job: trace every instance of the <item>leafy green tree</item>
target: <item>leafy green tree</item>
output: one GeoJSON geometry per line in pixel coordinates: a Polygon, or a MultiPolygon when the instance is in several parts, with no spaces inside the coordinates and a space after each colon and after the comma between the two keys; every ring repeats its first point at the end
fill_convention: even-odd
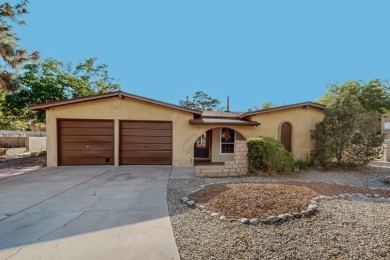
{"type": "Polygon", "coordinates": [[[390,90],[389,86],[385,83],[378,80],[372,80],[365,84],[359,93],[358,97],[362,105],[366,110],[371,111],[376,111],[380,113],[385,113],[390,112],[390,90]]]}
{"type": "Polygon", "coordinates": [[[2,110],[4,115],[8,117],[26,118],[35,122],[44,122],[45,114],[42,112],[29,111],[29,106],[36,104],[51,102],[109,92],[119,90],[119,85],[114,79],[109,76],[107,65],[100,65],[96,63],[96,58],[91,58],[74,66],[53,59],[49,59],[39,63],[26,65],[24,72],[19,78],[23,86],[18,90],[13,93],[6,96],[2,110]]]}
{"type": "Polygon", "coordinates": [[[267,103],[262,104],[260,109],[267,109],[276,107],[281,106],[284,104],[280,104],[269,102],[265,102],[267,103]]]}
{"type": "Polygon", "coordinates": [[[224,108],[220,106],[220,101],[217,99],[213,98],[207,94],[202,91],[196,91],[194,95],[193,96],[192,100],[186,101],[188,100],[180,100],[179,102],[180,106],[191,108],[197,110],[204,111],[223,110],[224,108]]]}
{"type": "Polygon", "coordinates": [[[26,24],[22,18],[24,15],[28,13],[26,6],[28,2],[27,0],[23,0],[15,5],[11,5],[8,1],[0,5],[0,82],[0,89],[3,89],[6,93],[17,89],[20,85],[17,79],[17,71],[22,68],[25,64],[39,59],[39,52],[29,52],[26,50],[19,47],[18,44],[19,39],[14,31],[13,24],[21,25],[26,24]]]}
{"type": "MultiPolygon", "coordinates": [[[[324,118],[322,122],[316,125],[315,129],[311,133],[311,137],[315,142],[315,146],[312,152],[312,156],[316,164],[325,167],[335,164],[353,166],[365,165],[376,156],[376,148],[383,142],[383,138],[377,134],[380,126],[377,121],[378,115],[378,111],[368,111],[364,108],[356,95],[349,91],[342,91],[337,96],[333,97],[330,103],[324,112],[324,118]]],[[[352,84],[347,87],[354,87],[352,84]]]]}
{"type": "Polygon", "coordinates": [[[369,83],[364,83],[357,81],[349,81],[342,84],[341,85],[333,84],[327,87],[329,91],[316,101],[322,104],[327,105],[331,104],[340,94],[345,93],[356,96],[363,107],[365,109],[368,111],[376,111],[381,114],[385,113],[390,111],[390,90],[389,86],[384,82],[376,79],[368,82],[369,83]]]}

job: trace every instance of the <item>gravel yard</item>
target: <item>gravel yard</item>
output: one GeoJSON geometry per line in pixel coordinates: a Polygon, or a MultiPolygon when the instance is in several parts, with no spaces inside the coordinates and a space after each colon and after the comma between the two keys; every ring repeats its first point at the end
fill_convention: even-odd
{"type": "MultiPolygon", "coordinates": [[[[180,198],[213,183],[260,182],[300,182],[304,185],[312,188],[317,184],[305,183],[308,181],[313,182],[334,183],[387,190],[379,193],[388,196],[390,185],[383,183],[383,178],[390,174],[390,164],[379,164],[357,171],[330,172],[314,171],[280,177],[269,177],[182,179],[171,179],[168,186],[168,205],[177,245],[182,259],[390,259],[390,202],[376,203],[365,201],[334,200],[326,201],[321,201],[319,211],[316,215],[308,218],[286,222],[281,225],[268,225],[260,224],[259,226],[243,225],[238,222],[221,221],[196,209],[190,209],[185,204],[180,202],[180,198]]],[[[331,190],[323,187],[316,192],[325,194],[331,190]]],[[[339,192],[340,186],[335,186],[334,192],[339,192]]],[[[349,187],[351,193],[359,187],[349,187]]],[[[379,192],[367,190],[373,193],[379,192]]]]}
{"type": "Polygon", "coordinates": [[[322,195],[331,196],[346,193],[374,193],[381,196],[390,197],[390,191],[382,190],[371,190],[366,188],[346,186],[342,185],[318,183],[298,183],[286,182],[284,183],[252,183],[230,184],[214,184],[210,185],[190,195],[192,199],[203,205],[208,209],[230,218],[253,218],[264,219],[269,216],[289,212],[300,212],[307,208],[313,198],[322,195]]]}

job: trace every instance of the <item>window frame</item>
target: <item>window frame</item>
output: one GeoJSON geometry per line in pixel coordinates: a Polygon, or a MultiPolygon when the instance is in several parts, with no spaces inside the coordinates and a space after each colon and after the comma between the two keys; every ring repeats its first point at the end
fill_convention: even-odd
{"type": "Polygon", "coordinates": [[[384,122],[384,130],[390,130],[390,122],[384,122]]]}
{"type": "Polygon", "coordinates": [[[220,155],[234,155],[235,153],[235,148],[236,134],[236,130],[229,128],[224,127],[220,129],[219,133],[219,137],[220,145],[219,144],[220,151],[220,155]],[[222,132],[223,129],[227,129],[233,131],[234,133],[234,141],[235,142],[231,143],[222,142],[221,138],[222,132]],[[223,153],[222,150],[222,144],[233,144],[233,153],[223,153]]]}

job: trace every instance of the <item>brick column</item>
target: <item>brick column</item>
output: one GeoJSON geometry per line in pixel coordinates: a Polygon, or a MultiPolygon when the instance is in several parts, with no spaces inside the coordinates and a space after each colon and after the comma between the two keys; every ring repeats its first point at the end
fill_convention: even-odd
{"type": "Polygon", "coordinates": [[[247,175],[248,170],[247,157],[247,146],[246,141],[235,141],[235,153],[233,161],[227,161],[222,165],[213,166],[215,165],[206,166],[208,165],[200,166],[196,166],[196,177],[234,177],[247,175]]]}

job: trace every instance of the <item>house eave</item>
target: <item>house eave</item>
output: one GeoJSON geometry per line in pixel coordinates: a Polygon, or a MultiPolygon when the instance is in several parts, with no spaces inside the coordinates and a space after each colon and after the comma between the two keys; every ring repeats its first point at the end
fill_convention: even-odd
{"type": "Polygon", "coordinates": [[[226,126],[230,125],[239,126],[257,126],[261,124],[259,122],[251,121],[233,122],[205,122],[201,120],[191,119],[189,121],[190,126],[191,125],[215,125],[226,126]]]}
{"type": "Polygon", "coordinates": [[[48,103],[33,105],[29,107],[30,110],[43,111],[47,110],[53,107],[57,107],[66,105],[71,104],[102,99],[114,97],[118,97],[122,99],[125,97],[143,101],[145,102],[154,104],[166,107],[191,113],[195,115],[201,115],[203,111],[200,111],[188,108],[182,107],[168,103],[148,98],[120,91],[114,92],[89,96],[77,98],[66,100],[57,101],[48,103]]]}

